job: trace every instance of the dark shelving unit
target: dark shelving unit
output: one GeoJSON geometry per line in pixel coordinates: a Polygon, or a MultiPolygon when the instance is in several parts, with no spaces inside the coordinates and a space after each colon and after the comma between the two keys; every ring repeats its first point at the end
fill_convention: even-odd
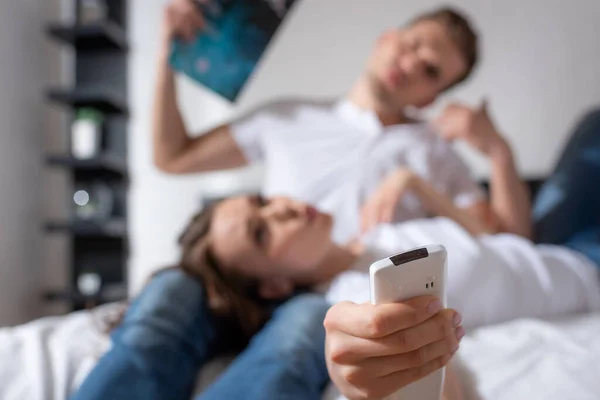
{"type": "Polygon", "coordinates": [[[119,156],[108,154],[104,154],[87,160],[78,159],[70,155],[49,155],[46,160],[49,165],[85,171],[92,173],[104,173],[107,175],[114,175],[115,178],[121,178],[125,179],[128,177],[127,164],[125,159],[119,156]]]}
{"type": "Polygon", "coordinates": [[[112,90],[108,88],[96,87],[88,87],[74,90],[56,89],[49,89],[47,95],[51,100],[66,106],[74,108],[78,108],[89,107],[94,108],[106,114],[115,114],[128,115],[129,111],[127,106],[126,99],[116,90],[112,90]]]}
{"type": "MultiPolygon", "coordinates": [[[[81,108],[94,108],[105,116],[102,127],[101,151],[92,158],[82,159],[72,156],[69,150],[56,154],[49,154],[44,158],[47,165],[65,170],[70,178],[69,198],[71,202],[77,190],[100,185],[109,190],[113,198],[110,216],[84,220],[77,217],[76,213],[63,220],[51,219],[42,228],[49,234],[66,235],[71,241],[71,256],[67,267],[70,278],[66,288],[50,288],[42,295],[46,301],[67,303],[73,311],[103,303],[120,300],[126,298],[127,276],[128,240],[126,194],[129,180],[127,158],[127,129],[129,113],[127,86],[127,65],[129,46],[127,32],[127,0],[103,0],[107,7],[106,18],[92,22],[82,22],[77,18],[69,23],[53,22],[45,28],[46,34],[60,45],[72,46],[74,57],[72,84],[67,87],[49,88],[44,95],[48,100],[63,107],[71,116],[74,122],[77,110],[81,108]],[[100,276],[102,284],[99,292],[90,297],[79,292],[77,284],[78,278],[82,273],[94,273],[100,276]]],[[[77,16],[81,8],[80,0],[74,0],[77,16]]],[[[64,134],[71,135],[70,125],[64,134]]],[[[68,208],[75,210],[75,204],[68,208]]]]}
{"type": "Polygon", "coordinates": [[[77,309],[85,308],[94,305],[123,300],[127,295],[127,289],[126,285],[120,284],[113,284],[104,288],[96,295],[88,296],[81,293],[76,290],[70,291],[47,291],[43,296],[46,301],[54,302],[56,301],[67,302],[73,305],[77,309]]]}
{"type": "Polygon", "coordinates": [[[113,219],[99,223],[93,222],[55,221],[47,222],[45,228],[49,232],[63,232],[73,234],[82,237],[101,237],[124,238],[127,234],[127,227],[125,221],[122,219],[113,219]]]}
{"type": "Polygon", "coordinates": [[[76,24],[70,25],[65,25],[58,23],[50,24],[47,29],[48,34],[60,42],[71,45],[76,49],[80,49],[84,51],[91,50],[113,49],[127,51],[129,47],[127,40],[126,31],[120,26],[112,21],[109,20],[105,21],[83,25],[76,24]]]}

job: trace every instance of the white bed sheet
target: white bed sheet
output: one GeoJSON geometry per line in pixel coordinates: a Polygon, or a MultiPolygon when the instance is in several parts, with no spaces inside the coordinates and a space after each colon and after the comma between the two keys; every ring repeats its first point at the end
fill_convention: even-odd
{"type": "MultiPolygon", "coordinates": [[[[468,400],[529,400],[533,399],[556,400],[596,400],[600,397],[600,314],[574,316],[557,321],[519,320],[492,327],[480,328],[464,337],[457,364],[467,388],[468,400]]],[[[102,315],[118,311],[119,305],[109,305],[102,308],[99,313],[81,312],[62,317],[45,318],[16,328],[0,328],[0,400],[63,400],[81,383],[99,356],[110,346],[107,337],[103,334],[102,315]]],[[[200,374],[200,384],[206,384],[224,364],[216,362],[200,374]]],[[[325,398],[333,398],[331,391],[325,398]]]]}
{"type": "Polygon", "coordinates": [[[570,317],[552,321],[530,320],[517,320],[497,326],[481,328],[464,338],[460,349],[461,372],[466,385],[471,391],[469,399],[522,400],[530,399],[565,400],[600,400],[600,314],[593,314],[570,317]]]}
{"type": "Polygon", "coordinates": [[[47,317],[13,328],[0,328],[0,400],[62,400],[68,398],[73,389],[77,387],[95,364],[97,359],[109,348],[110,343],[104,332],[101,316],[117,311],[121,306],[115,303],[101,308],[96,312],[82,311],[59,317],[47,317]]]}

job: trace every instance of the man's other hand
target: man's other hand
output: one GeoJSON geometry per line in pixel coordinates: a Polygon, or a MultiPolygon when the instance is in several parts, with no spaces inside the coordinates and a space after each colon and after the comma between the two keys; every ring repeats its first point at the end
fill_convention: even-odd
{"type": "Polygon", "coordinates": [[[487,110],[487,101],[483,101],[481,105],[477,108],[473,108],[460,104],[455,103],[448,105],[440,117],[435,120],[433,124],[444,139],[451,141],[458,139],[464,140],[470,145],[484,154],[489,156],[497,149],[505,146],[505,141],[495,127],[487,110]]]}

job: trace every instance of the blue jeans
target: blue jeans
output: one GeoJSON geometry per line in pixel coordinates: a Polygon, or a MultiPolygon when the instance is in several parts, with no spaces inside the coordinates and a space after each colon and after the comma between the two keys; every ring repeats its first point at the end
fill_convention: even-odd
{"type": "MultiPolygon", "coordinates": [[[[224,328],[209,310],[202,285],[180,270],[167,270],[155,276],[129,308],[122,324],[112,333],[112,347],[91,372],[72,399],[77,400],[128,399],[189,399],[192,394],[196,376],[201,367],[216,356],[228,353],[236,347],[236,333],[224,328]]],[[[207,388],[197,399],[287,399],[291,400],[320,399],[322,391],[329,380],[324,357],[325,332],[322,324],[329,306],[322,296],[314,294],[301,294],[276,307],[269,321],[217,381],[207,388]]]]}
{"type": "Polygon", "coordinates": [[[533,207],[534,229],[536,241],[542,243],[564,245],[587,256],[600,267],[600,109],[587,114],[576,128],[563,152],[556,169],[540,190],[533,207]]]}

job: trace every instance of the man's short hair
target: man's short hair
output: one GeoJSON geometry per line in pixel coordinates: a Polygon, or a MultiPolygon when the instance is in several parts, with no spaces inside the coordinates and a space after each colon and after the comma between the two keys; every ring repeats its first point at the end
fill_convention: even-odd
{"type": "Polygon", "coordinates": [[[464,73],[454,82],[446,88],[446,90],[462,82],[468,78],[476,65],[478,60],[478,37],[476,33],[467,18],[457,11],[448,7],[444,7],[421,15],[412,20],[411,25],[425,21],[434,21],[443,25],[449,34],[452,40],[462,54],[467,67],[464,73]]]}

